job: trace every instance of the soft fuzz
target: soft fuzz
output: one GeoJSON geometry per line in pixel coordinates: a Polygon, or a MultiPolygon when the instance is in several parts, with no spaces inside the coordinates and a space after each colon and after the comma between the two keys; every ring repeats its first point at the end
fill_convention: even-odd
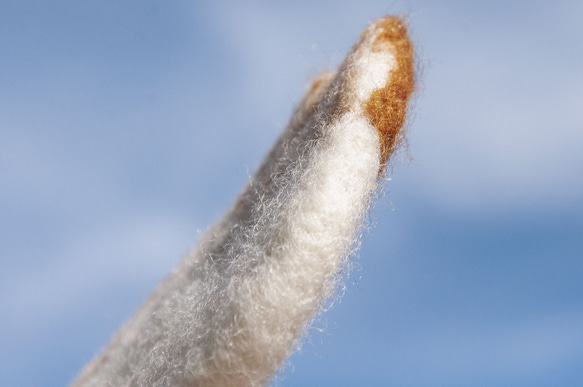
{"type": "Polygon", "coordinates": [[[85,368],[74,386],[253,386],[265,384],[293,351],[306,327],[337,287],[342,269],[354,249],[384,165],[400,139],[409,97],[413,89],[413,53],[403,20],[390,16],[375,22],[366,30],[336,74],[326,73],[316,80],[293,115],[290,123],[234,206],[156,290],[128,324],[121,329],[103,353],[85,368]]]}

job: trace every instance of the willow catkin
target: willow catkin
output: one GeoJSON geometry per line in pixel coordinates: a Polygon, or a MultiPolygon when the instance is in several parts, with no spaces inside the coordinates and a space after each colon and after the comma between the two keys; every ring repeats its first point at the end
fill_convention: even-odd
{"type": "Polygon", "coordinates": [[[225,215],[155,291],[129,323],[121,328],[108,347],[82,371],[74,386],[255,386],[265,384],[295,349],[305,329],[337,287],[340,280],[339,273],[354,250],[378,183],[379,174],[398,143],[407,111],[407,104],[414,87],[412,46],[403,19],[388,16],[373,23],[364,32],[336,74],[325,73],[316,80],[299,105],[287,127],[231,210],[225,215]]]}

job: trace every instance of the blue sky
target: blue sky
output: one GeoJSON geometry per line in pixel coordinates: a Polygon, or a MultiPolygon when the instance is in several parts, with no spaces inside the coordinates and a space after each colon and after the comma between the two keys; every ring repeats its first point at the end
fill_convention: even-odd
{"type": "Polygon", "coordinates": [[[341,299],[316,323],[306,344],[291,358],[275,384],[279,386],[439,386],[571,386],[583,379],[583,103],[583,5],[579,2],[547,2],[311,1],[279,2],[105,1],[97,2],[4,0],[0,4],[0,308],[0,385],[66,385],[106,342],[201,235],[230,205],[283,127],[309,80],[323,70],[336,67],[370,20],[388,13],[407,13],[420,58],[421,80],[410,127],[409,150],[414,160],[397,164],[371,216],[376,227],[369,232],[341,299]]]}

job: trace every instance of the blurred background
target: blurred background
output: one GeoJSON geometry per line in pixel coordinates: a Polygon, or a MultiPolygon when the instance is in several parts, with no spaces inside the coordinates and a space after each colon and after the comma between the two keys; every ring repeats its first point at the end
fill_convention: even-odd
{"type": "Polygon", "coordinates": [[[583,378],[583,2],[491,1],[487,2],[437,1],[178,1],[130,0],[78,1],[4,0],[0,1],[0,371],[0,386],[65,386],[104,345],[212,223],[228,208],[285,125],[310,80],[323,70],[335,68],[370,21],[387,13],[406,14],[418,52],[421,70],[419,93],[414,105],[409,138],[412,162],[397,163],[371,216],[376,226],[368,234],[342,297],[312,328],[310,339],[291,358],[276,380],[276,386],[574,386],[583,378]]]}

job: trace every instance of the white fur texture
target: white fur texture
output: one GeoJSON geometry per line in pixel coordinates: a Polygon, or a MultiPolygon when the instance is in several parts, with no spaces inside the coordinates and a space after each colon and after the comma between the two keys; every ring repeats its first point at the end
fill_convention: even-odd
{"type": "Polygon", "coordinates": [[[306,96],[292,118],[291,122],[235,205],[157,289],[132,320],[120,330],[110,345],[81,374],[74,386],[253,386],[265,384],[296,347],[307,325],[321,310],[326,300],[336,289],[347,258],[353,252],[377,184],[381,164],[380,143],[377,131],[364,116],[360,105],[374,90],[384,86],[395,63],[390,52],[373,52],[371,46],[376,34],[373,25],[368,32],[370,36],[355,48],[337,75],[325,74],[306,96]]]}

